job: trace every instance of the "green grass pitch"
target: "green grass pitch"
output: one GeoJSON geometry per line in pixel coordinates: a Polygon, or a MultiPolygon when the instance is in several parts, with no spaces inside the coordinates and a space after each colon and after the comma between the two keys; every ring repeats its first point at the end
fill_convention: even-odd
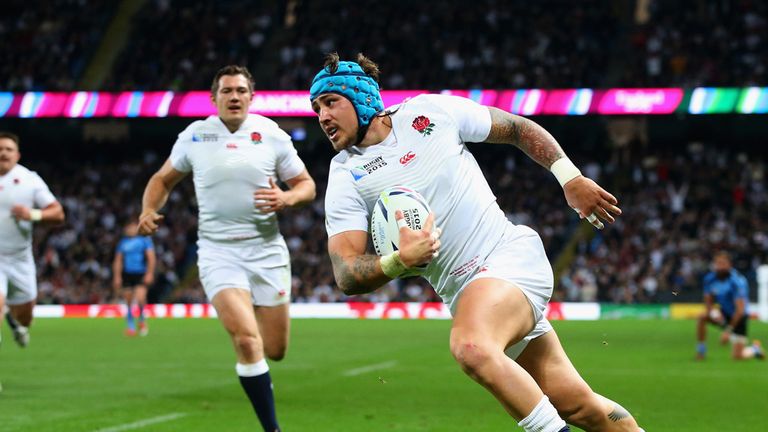
{"type": "MultiPolygon", "coordinates": [[[[34,325],[30,347],[23,350],[14,345],[7,326],[3,326],[4,341],[0,351],[0,431],[24,431],[252,431],[260,429],[234,374],[234,356],[229,341],[216,319],[152,320],[150,336],[143,338],[125,338],[122,319],[38,319],[34,325]]],[[[509,431],[518,429],[494,399],[462,373],[448,352],[449,321],[347,320],[294,320],[290,352],[284,361],[271,363],[281,427],[288,432],[295,431],[509,431]]],[[[728,349],[716,344],[717,332],[710,332],[710,358],[704,363],[694,363],[694,323],[690,321],[597,321],[554,323],[569,356],[594,389],[624,404],[648,431],[750,431],[763,429],[768,398],[768,364],[756,361],[735,363],[728,358],[728,349]]],[[[768,340],[768,324],[750,322],[752,336],[768,340]]]]}

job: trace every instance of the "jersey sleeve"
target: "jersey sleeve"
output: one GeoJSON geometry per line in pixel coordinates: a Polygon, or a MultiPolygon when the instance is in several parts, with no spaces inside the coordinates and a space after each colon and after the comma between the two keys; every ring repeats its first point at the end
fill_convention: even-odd
{"type": "Polygon", "coordinates": [[[189,157],[189,148],[193,133],[188,127],[186,130],[179,134],[177,139],[172,149],[170,157],[170,163],[175,170],[186,173],[190,172],[193,169],[189,157]]]}
{"type": "Polygon", "coordinates": [[[482,142],[486,140],[490,132],[492,123],[490,113],[488,107],[477,103],[472,100],[463,97],[448,95],[428,95],[432,102],[439,106],[455,121],[458,126],[460,138],[464,142],[482,142]]]}
{"type": "Polygon", "coordinates": [[[341,169],[334,170],[332,167],[332,173],[329,179],[325,197],[326,229],[329,237],[347,231],[368,231],[369,226],[368,219],[368,212],[364,201],[355,188],[344,179],[345,173],[351,181],[351,175],[348,171],[341,169]]]}
{"type": "Polygon", "coordinates": [[[735,291],[735,298],[741,298],[748,302],[748,293],[749,289],[747,279],[742,276],[738,276],[734,281],[736,290],[735,291]]]}
{"type": "Polygon", "coordinates": [[[277,156],[276,171],[279,178],[284,181],[295,177],[302,173],[305,169],[305,165],[298,155],[298,154],[289,135],[278,128],[278,133],[276,141],[276,152],[277,156]]]}
{"type": "Polygon", "coordinates": [[[118,243],[118,244],[116,248],[116,253],[120,253],[124,255],[125,253],[125,240],[123,237],[118,243]]]}
{"type": "Polygon", "coordinates": [[[711,294],[712,292],[712,282],[714,278],[712,273],[707,273],[703,278],[702,282],[703,288],[703,294],[711,294]]]}
{"type": "Polygon", "coordinates": [[[41,177],[37,173],[32,173],[34,184],[34,190],[33,199],[35,208],[44,208],[52,204],[57,201],[55,197],[52,193],[47,185],[41,177]]]}
{"type": "Polygon", "coordinates": [[[143,236],[144,242],[144,250],[153,250],[154,248],[153,242],[151,238],[152,237],[146,236],[144,238],[143,236]]]}

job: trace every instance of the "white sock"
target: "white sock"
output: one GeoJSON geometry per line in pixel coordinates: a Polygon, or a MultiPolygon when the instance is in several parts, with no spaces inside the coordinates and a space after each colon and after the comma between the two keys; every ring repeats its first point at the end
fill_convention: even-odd
{"type": "Polygon", "coordinates": [[[269,371],[269,367],[265,359],[262,360],[255,363],[249,364],[242,364],[238,362],[236,365],[236,371],[238,376],[245,377],[250,377],[262,375],[269,371]]]}
{"type": "Polygon", "coordinates": [[[540,402],[534,408],[529,415],[518,423],[518,426],[523,427],[526,432],[557,432],[566,427],[566,423],[559,416],[555,408],[550,402],[545,394],[540,402]]]}

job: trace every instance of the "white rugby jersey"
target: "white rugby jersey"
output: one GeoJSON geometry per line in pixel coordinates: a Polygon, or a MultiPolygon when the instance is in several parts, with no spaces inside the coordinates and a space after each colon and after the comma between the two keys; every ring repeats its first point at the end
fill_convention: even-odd
{"type": "Polygon", "coordinates": [[[344,150],[334,157],[331,164],[325,202],[326,226],[329,237],[345,231],[356,230],[369,231],[370,215],[380,192],[389,187],[400,185],[415,189],[424,196],[435,214],[437,227],[442,228],[440,256],[429,264],[423,274],[446,304],[450,304],[460,288],[477,271],[479,265],[500,241],[505,230],[511,223],[507,220],[475,159],[466,147],[465,142],[483,142],[489,135],[492,119],[487,108],[468,99],[444,95],[421,95],[389,109],[393,125],[392,131],[382,143],[363,148],[355,147],[344,150]]]}
{"type": "Polygon", "coordinates": [[[305,168],[288,134],[281,130],[274,121],[256,114],[249,114],[246,120],[236,132],[231,133],[218,116],[211,116],[204,120],[195,121],[179,135],[170,155],[170,161],[174,169],[183,172],[192,172],[199,209],[199,238],[215,241],[244,241],[250,245],[263,243],[263,261],[265,265],[281,265],[289,262],[284,242],[280,234],[275,213],[262,214],[255,208],[253,195],[256,190],[270,187],[268,178],[288,180],[300,174],[305,168]]]}
{"type": "Polygon", "coordinates": [[[10,171],[0,178],[0,253],[15,253],[31,248],[32,240],[33,223],[29,221],[17,221],[11,215],[11,208],[15,205],[21,205],[31,208],[42,209],[54,203],[56,199],[40,176],[34,172],[21,165],[17,164],[10,171]]]}

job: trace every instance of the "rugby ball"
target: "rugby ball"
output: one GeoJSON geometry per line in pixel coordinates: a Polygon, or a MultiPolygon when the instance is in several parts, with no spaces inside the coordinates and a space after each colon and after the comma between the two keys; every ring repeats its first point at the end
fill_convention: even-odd
{"type": "Polygon", "coordinates": [[[402,186],[395,186],[381,192],[374,206],[371,217],[370,230],[375,252],[380,256],[387,255],[399,249],[399,230],[395,216],[396,210],[402,210],[404,217],[404,221],[411,230],[422,230],[431,210],[423,196],[413,189],[402,186]]]}

